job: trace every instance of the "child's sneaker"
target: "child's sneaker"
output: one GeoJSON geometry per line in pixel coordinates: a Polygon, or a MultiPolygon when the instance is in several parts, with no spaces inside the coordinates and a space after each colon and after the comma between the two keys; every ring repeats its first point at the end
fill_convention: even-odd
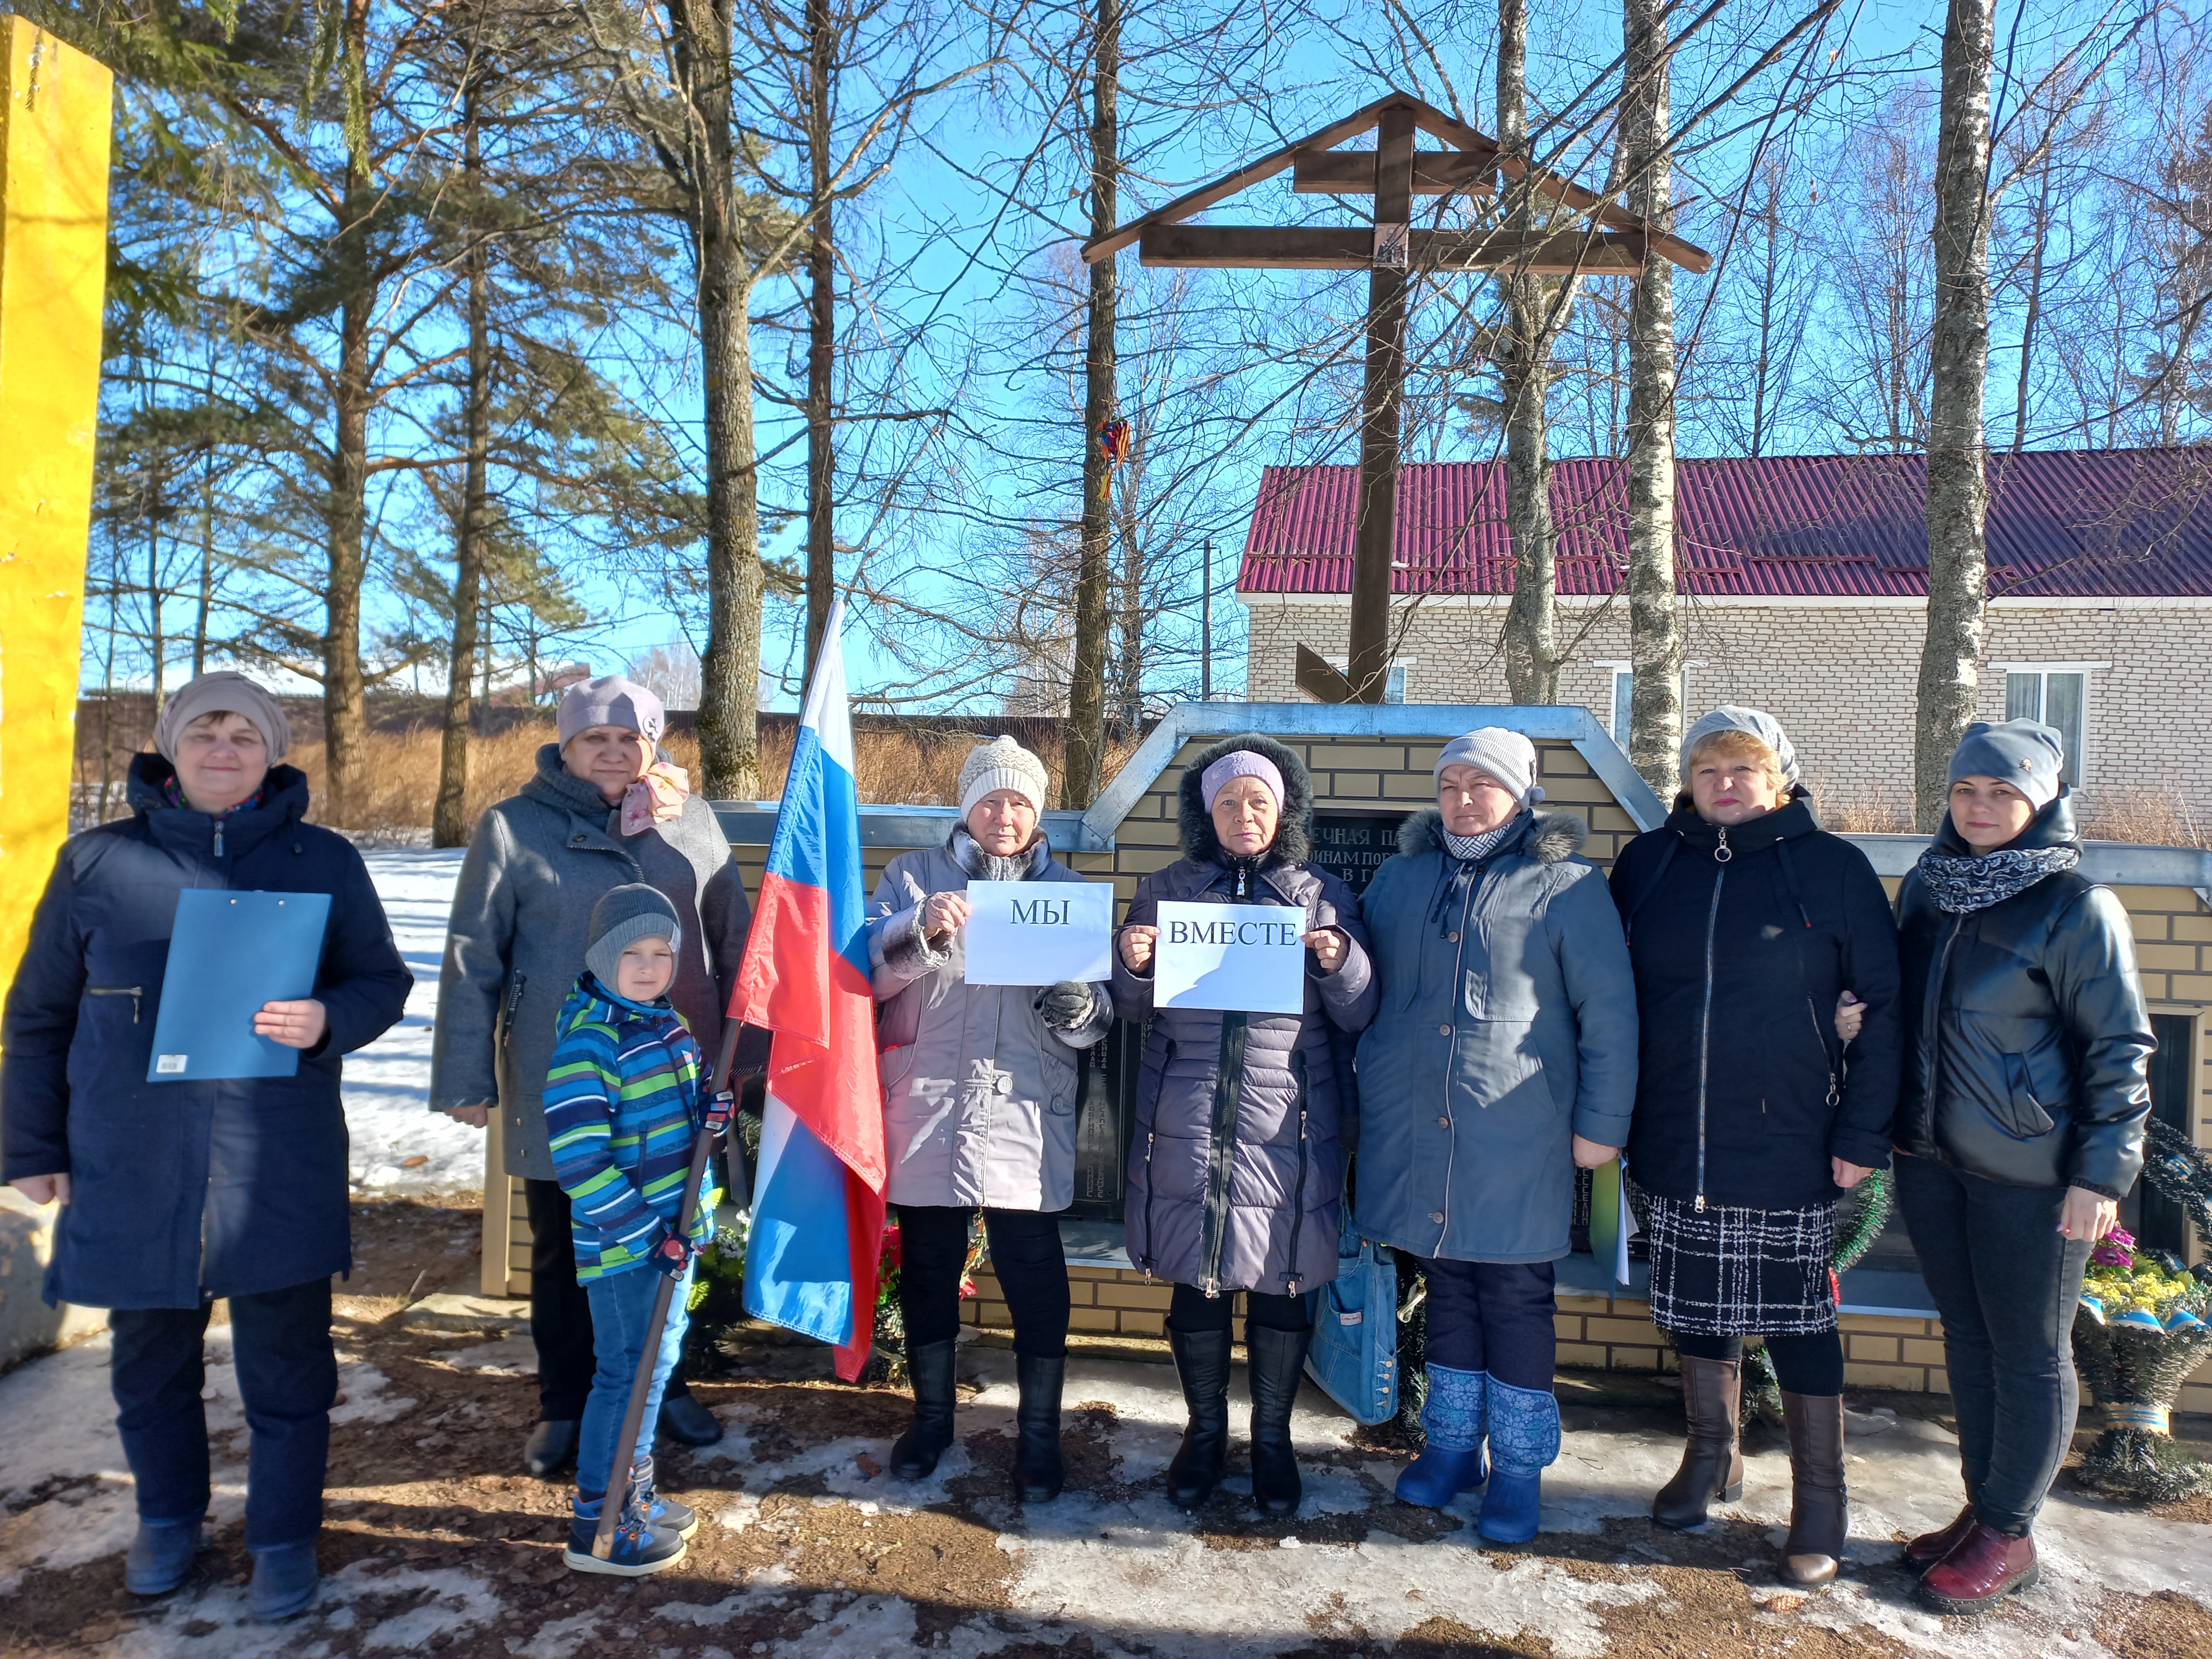
{"type": "Polygon", "coordinates": [[[574,1499],[571,1533],[563,1561],[573,1571],[623,1577],[647,1577],[678,1564],[689,1551],[684,1537],[664,1525],[641,1520],[636,1508],[628,1508],[617,1522],[611,1553],[604,1559],[592,1553],[603,1499],[586,1500],[580,1494],[574,1499]]]}
{"type": "Polygon", "coordinates": [[[643,1510],[653,1528],[673,1531],[685,1541],[696,1534],[700,1525],[696,1513],[690,1506],[657,1493],[654,1462],[650,1453],[634,1466],[629,1500],[634,1510],[643,1510]]]}

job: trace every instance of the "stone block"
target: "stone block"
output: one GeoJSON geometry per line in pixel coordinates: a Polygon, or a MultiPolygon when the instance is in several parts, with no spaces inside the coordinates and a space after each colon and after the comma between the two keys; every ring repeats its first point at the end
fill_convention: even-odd
{"type": "Polygon", "coordinates": [[[1846,1336],[1846,1360],[1889,1364],[1899,1362],[1899,1339],[1893,1336],[1852,1333],[1846,1336]]]}
{"type": "Polygon", "coordinates": [[[1646,1319],[1630,1319],[1617,1317],[1590,1317],[1584,1320],[1583,1336],[1584,1340],[1595,1342],[1643,1344],[1653,1344],[1656,1340],[1656,1328],[1646,1319]]]}
{"type": "Polygon", "coordinates": [[[1087,1331],[1113,1331],[1119,1328],[1118,1310],[1092,1307],[1075,1307],[1070,1311],[1071,1329],[1087,1331]]]}
{"type": "Polygon", "coordinates": [[[1558,1312],[1554,1320],[1556,1335],[1561,1341],[1580,1341],[1583,1334],[1585,1321],[1582,1316],[1558,1312]]]}
{"type": "Polygon", "coordinates": [[[1946,1350],[1943,1343],[1938,1340],[1907,1338],[1901,1342],[1901,1358],[1906,1364],[1941,1366],[1946,1363],[1946,1350]]]}
{"type": "Polygon", "coordinates": [[[2138,966],[2146,970],[2179,970],[2193,975],[2198,965],[2198,951],[2194,944],[2146,943],[2137,945],[2138,966]]]}
{"type": "Polygon", "coordinates": [[[1663,1349],[1629,1346],[1608,1346],[1608,1369],[1634,1371],[1656,1371],[1661,1369],[1661,1358],[1663,1349]]]}
{"type": "Polygon", "coordinates": [[[1859,1389],[1883,1389],[1919,1391],[1924,1387],[1924,1373],[1920,1368],[1875,1363],[1856,1363],[1847,1361],[1844,1370],[1846,1387],[1859,1389]]]}
{"type": "Polygon", "coordinates": [[[1164,1311],[1171,1305],[1172,1287],[1164,1284],[1130,1284],[1115,1282],[1100,1284],[1096,1288],[1097,1305],[1121,1309],[1139,1309],[1164,1311]]]}
{"type": "Polygon", "coordinates": [[[1577,1342],[1561,1341],[1557,1347],[1557,1363],[1563,1366],[1579,1366],[1602,1369],[1607,1364],[1607,1350],[1601,1346],[1577,1342]]]}
{"type": "Polygon", "coordinates": [[[1611,1313],[1613,1305],[1607,1297],[1572,1295],[1559,1295],[1555,1298],[1557,1307],[1560,1311],[1581,1314],[1607,1315],[1611,1313]]]}
{"type": "Polygon", "coordinates": [[[1927,1334],[1929,1322],[1923,1319],[1857,1314],[1839,1316],[1839,1326],[1845,1333],[1862,1332],[1917,1336],[1927,1334]]]}
{"type": "Polygon", "coordinates": [[[1125,1308],[1120,1314],[1120,1329],[1122,1334],[1158,1337],[1164,1336],[1165,1332],[1164,1313],[1125,1308]]]}

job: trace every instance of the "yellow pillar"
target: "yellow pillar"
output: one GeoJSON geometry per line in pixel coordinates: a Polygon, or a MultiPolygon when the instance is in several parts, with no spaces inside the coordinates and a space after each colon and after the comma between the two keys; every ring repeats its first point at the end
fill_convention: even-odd
{"type": "Polygon", "coordinates": [[[100,358],[112,88],[110,71],[19,16],[0,14],[0,994],[21,959],[33,909],[67,830],[100,358]]]}

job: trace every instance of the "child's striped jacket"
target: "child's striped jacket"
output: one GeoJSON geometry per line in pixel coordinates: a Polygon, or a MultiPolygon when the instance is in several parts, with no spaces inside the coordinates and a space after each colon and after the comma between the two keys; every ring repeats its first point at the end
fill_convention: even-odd
{"type": "MultiPolygon", "coordinates": [[[[704,1119],[699,1049],[680,1015],[663,999],[647,1006],[615,996],[587,972],[576,981],[561,1011],[543,1099],[556,1177],[569,1197],[578,1280],[584,1282],[640,1267],[676,1224],[695,1135],[704,1119]]],[[[713,1237],[716,1191],[710,1164],[691,1237],[699,1244],[713,1237]]]]}

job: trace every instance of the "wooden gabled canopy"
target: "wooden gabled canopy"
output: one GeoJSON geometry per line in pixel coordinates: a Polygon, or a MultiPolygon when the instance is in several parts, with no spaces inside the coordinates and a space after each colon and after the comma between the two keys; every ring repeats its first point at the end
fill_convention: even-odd
{"type": "Polygon", "coordinates": [[[1496,141],[1408,94],[1392,91],[1338,120],[1083,245],[1084,260],[1094,264],[1136,243],[1144,265],[1194,268],[1368,270],[1370,283],[1361,433],[1359,516],[1355,538],[1346,672],[1300,644],[1297,683],[1321,701],[1381,702],[1388,678],[1390,556],[1395,527],[1410,271],[1496,270],[1525,277],[1636,273],[1654,253],[1695,273],[1710,269],[1710,255],[1568,179],[1501,150],[1496,141]],[[1369,225],[1189,225],[1192,216],[1289,168],[1295,192],[1372,196],[1369,225]],[[1417,195],[1495,195],[1500,174],[1589,220],[1585,228],[1416,229],[1412,199],[1417,195]],[[1372,130],[1377,137],[1371,151],[1336,148],[1372,130]],[[1417,132],[1450,148],[1416,150],[1417,132]]]}
{"type": "Polygon", "coordinates": [[[1352,269],[1374,264],[1374,253],[1355,259],[1342,253],[1350,239],[1364,241],[1364,228],[1187,226],[1183,221],[1288,168],[1297,193],[1376,194],[1384,149],[1344,150],[1337,147],[1382,125],[1386,110],[1410,112],[1412,126],[1453,148],[1411,153],[1410,194],[1494,194],[1493,173],[1528,182],[1536,193],[1592,216],[1603,230],[1585,237],[1557,231],[1517,238],[1508,234],[1413,233],[1407,252],[1411,264],[1455,270],[1510,268],[1531,274],[1619,273],[1639,269],[1646,250],[1662,254],[1680,268],[1703,274],[1712,263],[1706,251],[1669,234],[1651,232],[1643,219],[1567,179],[1501,151],[1496,141],[1408,94],[1393,91],[1357,111],[1083,245],[1083,258],[1092,264],[1137,243],[1143,264],[1251,268],[1352,269]],[[1586,247],[1587,258],[1564,264],[1573,246],[1586,247]]]}

